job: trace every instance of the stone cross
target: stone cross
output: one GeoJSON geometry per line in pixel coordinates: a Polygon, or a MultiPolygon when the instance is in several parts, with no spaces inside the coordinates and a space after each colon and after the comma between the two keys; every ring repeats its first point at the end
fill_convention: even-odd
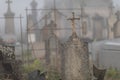
{"type": "Polygon", "coordinates": [[[9,5],[11,5],[9,4],[13,2],[9,0],[5,2],[9,5]]]}
{"type": "Polygon", "coordinates": [[[74,17],[67,19],[72,21],[72,30],[74,34],[76,32],[75,21],[76,20],[80,20],[80,18],[75,18],[74,11],[73,14],[72,12],[73,16],[74,17]]]}
{"type": "Polygon", "coordinates": [[[109,7],[110,11],[110,15],[112,15],[114,11],[113,11],[115,7],[114,8],[113,2],[111,2],[109,7]]]}
{"type": "Polygon", "coordinates": [[[8,0],[5,2],[8,4],[8,8],[10,11],[10,3],[12,3],[12,1],[8,0]]]}

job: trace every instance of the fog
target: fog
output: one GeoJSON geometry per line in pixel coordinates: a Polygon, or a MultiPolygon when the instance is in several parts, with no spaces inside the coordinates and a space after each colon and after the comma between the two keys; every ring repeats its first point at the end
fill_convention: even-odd
{"type": "MultiPolygon", "coordinates": [[[[30,8],[30,4],[32,0],[12,0],[11,8],[13,12],[14,12],[16,17],[17,17],[21,14],[24,18],[22,19],[24,30],[26,26],[26,17],[25,10],[26,8],[30,8]]],[[[76,2],[73,0],[66,0],[60,1],[62,0],[56,0],[56,7],[59,8],[65,8],[63,7],[67,6],[67,8],[72,7],[77,4],[80,4],[78,2],[81,2],[78,0],[76,0],[77,2],[78,3],[74,4],[76,2]],[[69,7],[68,5],[69,3],[69,7]]],[[[47,3],[49,8],[53,6],[53,4],[54,0],[36,0],[38,3],[38,8],[43,8],[44,6],[44,2],[46,2],[46,5],[47,3]]],[[[1,4],[0,11],[0,17],[5,17],[4,16],[5,11],[6,13],[7,8],[7,4],[4,2],[7,0],[0,0],[0,6],[1,4]]],[[[0,25],[0,33],[3,33],[4,29],[4,19],[2,18],[0,20],[1,24],[0,25]]],[[[118,8],[119,10],[120,4],[119,6],[120,0],[113,0],[114,4],[117,10],[118,8]]],[[[15,24],[17,25],[16,28],[17,31],[15,32],[19,32],[19,29],[20,31],[18,24],[19,26],[19,20],[17,19],[15,19],[15,24]]],[[[38,11],[38,14],[41,15],[40,12],[42,11],[38,11]]]]}

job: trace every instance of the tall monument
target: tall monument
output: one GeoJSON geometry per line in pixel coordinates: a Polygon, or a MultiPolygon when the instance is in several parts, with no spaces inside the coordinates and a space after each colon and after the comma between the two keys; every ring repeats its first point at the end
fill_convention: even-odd
{"type": "Polygon", "coordinates": [[[9,0],[5,2],[8,4],[8,8],[6,13],[4,14],[5,18],[5,34],[8,35],[14,35],[15,34],[14,21],[14,17],[15,15],[11,10],[10,4],[13,2],[9,0]]]}
{"type": "Polygon", "coordinates": [[[35,31],[35,36],[37,42],[38,40],[39,42],[40,38],[39,34],[40,36],[40,32],[38,28],[38,23],[37,16],[38,18],[37,9],[37,5],[38,5],[36,1],[34,0],[31,2],[32,15],[33,24],[35,31]]]}
{"type": "Polygon", "coordinates": [[[32,15],[32,18],[34,23],[37,23],[37,17],[38,13],[37,15],[37,9],[36,11],[37,7],[37,2],[34,0],[31,2],[32,15]]]}

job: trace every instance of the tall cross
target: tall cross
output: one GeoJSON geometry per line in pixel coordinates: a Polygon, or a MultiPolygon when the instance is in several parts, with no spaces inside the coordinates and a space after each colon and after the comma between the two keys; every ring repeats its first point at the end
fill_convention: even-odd
{"type": "Polygon", "coordinates": [[[73,14],[72,12],[73,16],[74,17],[67,19],[72,21],[72,30],[74,34],[76,32],[75,21],[76,20],[80,20],[80,18],[75,18],[74,11],[73,14]]]}
{"type": "Polygon", "coordinates": [[[109,7],[110,11],[110,15],[112,15],[114,11],[114,7],[113,2],[110,2],[110,6],[109,7]]]}
{"type": "Polygon", "coordinates": [[[6,2],[8,5],[8,9],[10,9],[10,3],[12,3],[12,1],[8,0],[6,2]]]}

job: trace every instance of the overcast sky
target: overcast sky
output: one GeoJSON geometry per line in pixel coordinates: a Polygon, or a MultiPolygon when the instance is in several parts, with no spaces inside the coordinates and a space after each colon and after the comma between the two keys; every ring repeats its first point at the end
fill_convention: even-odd
{"type": "MultiPolygon", "coordinates": [[[[12,0],[13,2],[11,6],[13,11],[16,13],[16,16],[20,14],[24,14],[25,12],[25,8],[30,6],[30,4],[32,0],[12,0]]],[[[0,10],[0,16],[4,16],[2,15],[6,12],[6,8],[7,4],[4,2],[7,0],[0,0],[0,7],[1,5],[0,10]]],[[[43,7],[44,4],[43,3],[44,0],[36,0],[38,3],[39,4],[38,7],[39,8],[43,7]]],[[[114,3],[118,5],[120,4],[120,0],[114,0],[114,3]]]]}

